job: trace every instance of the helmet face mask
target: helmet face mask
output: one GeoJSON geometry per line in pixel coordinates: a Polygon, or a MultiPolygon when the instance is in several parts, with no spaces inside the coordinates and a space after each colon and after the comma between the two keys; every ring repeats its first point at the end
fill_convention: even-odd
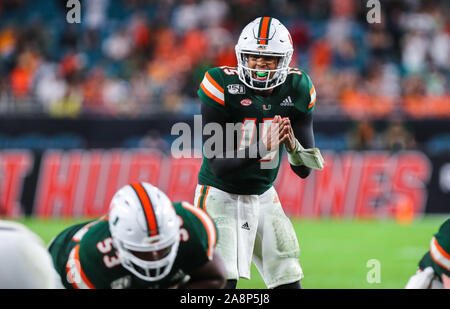
{"type": "Polygon", "coordinates": [[[114,196],[111,202],[109,216],[109,223],[113,244],[117,251],[122,266],[139,278],[146,281],[156,281],[160,280],[169,274],[176,258],[180,239],[180,230],[181,222],[177,215],[171,202],[165,194],[157,188],[147,183],[140,183],[126,186],[120,189],[114,196]]]}
{"type": "Polygon", "coordinates": [[[254,20],[244,28],[235,47],[236,54],[238,65],[238,75],[240,80],[247,86],[256,90],[267,90],[272,89],[284,83],[288,75],[289,67],[293,52],[292,40],[288,31],[277,19],[266,17],[262,17],[254,20]],[[249,55],[259,56],[278,57],[278,63],[276,69],[268,70],[269,69],[250,68],[248,60],[249,55]],[[257,72],[268,77],[264,80],[260,79],[254,76],[257,72]]]}
{"type": "MultiPolygon", "coordinates": [[[[255,54],[248,52],[244,52],[240,54],[242,64],[238,62],[238,70],[239,78],[249,87],[256,90],[268,90],[276,87],[282,84],[286,79],[288,72],[289,68],[286,62],[288,57],[276,56],[278,60],[277,68],[272,70],[268,69],[250,68],[248,62],[248,57],[255,54]],[[264,80],[260,80],[254,77],[257,73],[263,74],[268,77],[264,80]]],[[[260,54],[263,56],[273,56],[268,54],[260,54]]]]}
{"type": "MultiPolygon", "coordinates": [[[[141,279],[148,281],[156,281],[160,280],[169,274],[177,254],[179,243],[179,233],[178,236],[168,241],[169,245],[164,248],[160,249],[161,245],[157,243],[144,248],[139,249],[144,251],[132,250],[124,243],[119,240],[115,239],[114,244],[118,251],[119,257],[124,268],[125,268],[141,279]],[[150,253],[148,252],[157,253],[153,256],[157,257],[153,260],[150,260],[138,257],[136,252],[150,253]]],[[[134,247],[132,248],[136,249],[138,248],[134,247]]]]}

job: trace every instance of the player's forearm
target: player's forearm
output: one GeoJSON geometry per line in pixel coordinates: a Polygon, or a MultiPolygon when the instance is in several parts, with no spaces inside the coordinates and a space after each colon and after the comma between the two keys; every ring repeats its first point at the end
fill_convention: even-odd
{"type": "Polygon", "coordinates": [[[315,147],[315,143],[313,129],[313,124],[312,114],[297,116],[302,118],[298,119],[292,122],[292,129],[296,138],[304,148],[310,148],[315,147]]]}
{"type": "Polygon", "coordinates": [[[312,169],[305,166],[295,166],[291,164],[290,163],[291,168],[294,172],[296,174],[301,178],[303,178],[303,179],[309,176],[312,170],[312,169]]]}
{"type": "MultiPolygon", "coordinates": [[[[297,139],[302,145],[303,147],[308,148],[314,147],[315,144],[313,130],[313,126],[312,113],[307,115],[303,116],[301,120],[295,121],[292,125],[293,132],[297,139]]],[[[313,169],[303,165],[296,165],[290,164],[291,168],[299,177],[304,178],[308,177],[313,169]]]]}

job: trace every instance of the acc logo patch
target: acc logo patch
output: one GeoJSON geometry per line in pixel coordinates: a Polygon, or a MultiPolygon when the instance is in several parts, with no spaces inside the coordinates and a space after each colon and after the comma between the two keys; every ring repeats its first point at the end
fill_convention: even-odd
{"type": "Polygon", "coordinates": [[[244,106],[248,106],[252,104],[253,102],[249,99],[244,99],[240,101],[240,104],[244,106]]]}
{"type": "Polygon", "coordinates": [[[233,95],[240,94],[245,94],[245,89],[244,85],[238,84],[231,84],[227,86],[228,92],[233,95]]]}

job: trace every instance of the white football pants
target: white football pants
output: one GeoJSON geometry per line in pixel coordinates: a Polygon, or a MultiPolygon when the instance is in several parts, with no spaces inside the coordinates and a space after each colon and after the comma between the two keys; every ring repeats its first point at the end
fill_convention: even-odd
{"type": "Polygon", "coordinates": [[[231,194],[210,186],[197,185],[195,193],[194,205],[207,211],[216,224],[218,231],[218,242],[216,248],[224,261],[227,271],[227,279],[236,279],[243,278],[250,279],[250,268],[253,261],[268,288],[273,288],[280,285],[294,282],[303,278],[303,273],[299,261],[300,250],[295,231],[289,219],[285,214],[280,203],[276,190],[272,187],[261,195],[243,195],[231,194]]]}

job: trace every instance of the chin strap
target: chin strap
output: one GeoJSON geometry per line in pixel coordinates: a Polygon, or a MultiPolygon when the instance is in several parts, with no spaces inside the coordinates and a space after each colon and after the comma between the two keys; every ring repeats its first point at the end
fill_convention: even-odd
{"type": "Polygon", "coordinates": [[[299,166],[303,165],[308,167],[314,169],[322,170],[324,166],[324,160],[318,148],[310,148],[306,149],[302,147],[302,146],[296,138],[295,144],[296,143],[294,150],[290,152],[288,150],[288,159],[291,165],[295,166],[299,166]]]}

